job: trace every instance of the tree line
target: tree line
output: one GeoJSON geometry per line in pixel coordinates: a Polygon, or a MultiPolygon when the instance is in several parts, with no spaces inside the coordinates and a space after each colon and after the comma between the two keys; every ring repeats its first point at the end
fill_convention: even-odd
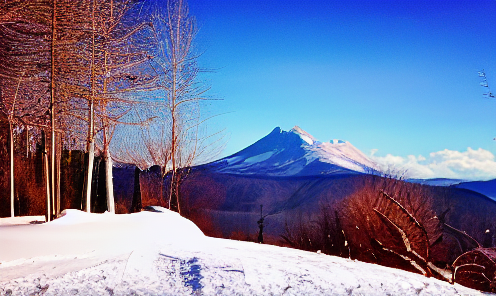
{"type": "Polygon", "coordinates": [[[195,18],[190,14],[186,0],[149,1],[145,0],[8,0],[0,3],[0,124],[8,128],[8,133],[2,133],[0,140],[9,161],[1,166],[8,169],[8,183],[11,217],[15,213],[16,176],[28,173],[31,167],[24,167],[16,158],[32,159],[38,150],[39,163],[36,178],[42,180],[47,220],[51,220],[61,213],[61,164],[63,151],[81,151],[85,153],[83,195],[80,208],[91,212],[92,182],[96,154],[105,162],[106,206],[108,211],[114,213],[115,205],[112,175],[113,162],[131,163],[143,169],[157,164],[161,169],[162,177],[170,175],[168,206],[180,212],[178,189],[187,168],[202,157],[208,147],[203,123],[207,120],[201,111],[208,87],[198,80],[202,70],[198,64],[198,53],[194,43],[197,30],[195,18]]]}

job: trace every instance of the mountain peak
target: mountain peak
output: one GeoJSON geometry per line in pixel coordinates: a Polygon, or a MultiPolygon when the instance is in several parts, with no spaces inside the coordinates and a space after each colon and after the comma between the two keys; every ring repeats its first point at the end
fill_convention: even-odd
{"type": "Polygon", "coordinates": [[[270,134],[278,134],[282,132],[282,129],[279,127],[277,127],[273,129],[270,134]]]}
{"type": "Polygon", "coordinates": [[[347,141],[336,139],[330,140],[330,143],[333,144],[345,144],[346,142],[347,141]]]}
{"type": "Polygon", "coordinates": [[[310,145],[313,145],[317,140],[311,135],[302,129],[298,126],[294,126],[290,131],[291,132],[298,135],[303,140],[310,145]]]}
{"type": "Polygon", "coordinates": [[[272,130],[270,134],[244,149],[232,155],[215,162],[218,166],[217,171],[232,174],[260,175],[277,176],[310,176],[340,174],[366,173],[376,171],[376,165],[364,154],[348,142],[340,140],[332,140],[328,142],[321,142],[296,125],[294,128],[287,132],[278,127],[272,130]]]}

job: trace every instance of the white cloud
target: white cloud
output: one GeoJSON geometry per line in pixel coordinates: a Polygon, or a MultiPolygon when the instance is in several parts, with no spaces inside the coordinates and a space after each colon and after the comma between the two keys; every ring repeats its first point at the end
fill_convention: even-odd
{"type": "Polygon", "coordinates": [[[407,171],[408,178],[451,178],[473,180],[482,180],[496,178],[496,165],[495,156],[489,151],[480,148],[476,150],[469,147],[466,151],[461,152],[446,149],[441,151],[431,153],[426,157],[419,155],[418,156],[410,155],[406,157],[396,156],[389,154],[383,157],[375,156],[377,149],[371,150],[371,159],[375,161],[384,169],[392,169],[398,171],[407,171]]]}

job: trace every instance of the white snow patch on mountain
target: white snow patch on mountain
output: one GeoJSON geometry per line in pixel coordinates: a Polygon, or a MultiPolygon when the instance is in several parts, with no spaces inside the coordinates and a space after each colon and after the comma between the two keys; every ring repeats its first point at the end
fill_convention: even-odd
{"type": "Polygon", "coordinates": [[[302,140],[304,140],[307,144],[312,145],[316,142],[315,138],[305,131],[300,128],[299,126],[295,126],[294,128],[289,131],[299,135],[300,136],[302,140]]]}
{"type": "Polygon", "coordinates": [[[156,208],[159,212],[144,212],[124,215],[83,213],[75,210],[68,210],[62,218],[42,225],[0,226],[0,295],[324,295],[487,295],[478,291],[404,271],[332,256],[267,245],[205,237],[192,222],[162,208],[156,208]]]}
{"type": "Polygon", "coordinates": [[[313,145],[307,149],[311,152],[307,154],[307,158],[318,158],[321,162],[325,162],[338,165],[356,171],[365,172],[363,167],[364,165],[371,168],[376,168],[376,164],[370,160],[367,156],[348,142],[339,140],[338,142],[328,143],[325,142],[317,145],[313,145]]]}
{"type": "Polygon", "coordinates": [[[268,159],[272,156],[273,156],[275,152],[274,151],[270,151],[245,159],[244,162],[247,163],[255,163],[264,161],[268,159]]]}

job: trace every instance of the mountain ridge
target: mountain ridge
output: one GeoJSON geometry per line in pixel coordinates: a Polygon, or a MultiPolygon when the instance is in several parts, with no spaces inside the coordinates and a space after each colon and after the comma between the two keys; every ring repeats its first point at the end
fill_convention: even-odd
{"type": "Polygon", "coordinates": [[[376,164],[363,153],[348,142],[341,140],[332,140],[328,142],[320,142],[300,127],[296,126],[289,131],[285,131],[278,127],[274,128],[269,134],[247,147],[238,152],[206,165],[218,172],[225,173],[247,175],[288,176],[301,176],[347,174],[375,173],[379,171],[376,164]]]}

